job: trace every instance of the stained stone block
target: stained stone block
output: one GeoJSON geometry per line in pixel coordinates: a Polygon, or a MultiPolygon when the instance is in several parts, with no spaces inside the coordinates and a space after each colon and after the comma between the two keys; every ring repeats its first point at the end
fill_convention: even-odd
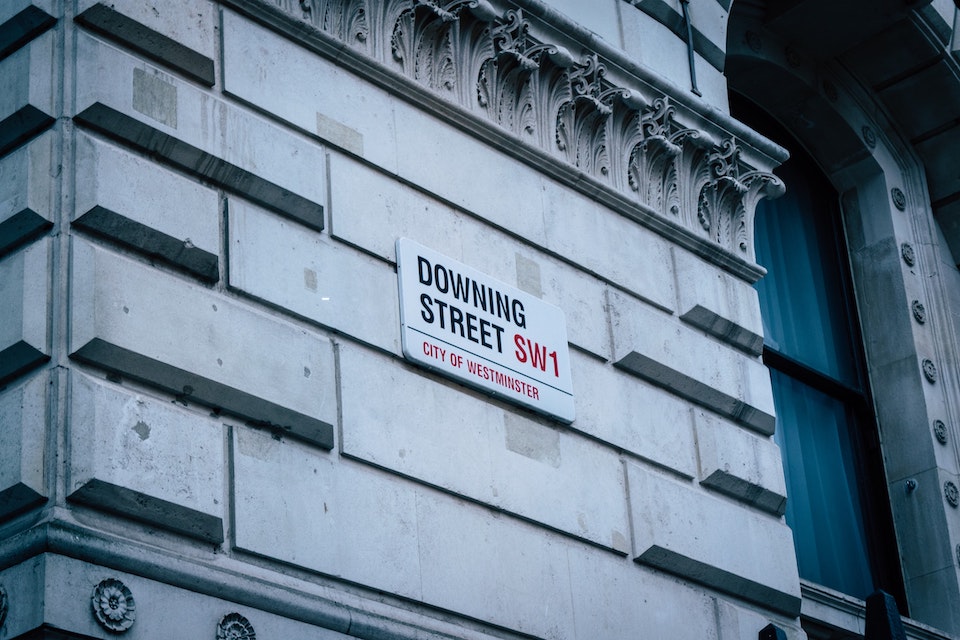
{"type": "Polygon", "coordinates": [[[798,616],[800,608],[800,586],[790,529],[778,518],[749,512],[728,502],[699,491],[693,486],[679,483],[628,461],[627,471],[633,532],[634,558],[636,562],[654,567],[791,616],[798,616]]]}
{"type": "Polygon", "coordinates": [[[56,23],[54,4],[53,0],[6,0],[0,7],[0,58],[5,57],[56,23]]]}
{"type": "Polygon", "coordinates": [[[771,440],[742,429],[716,416],[700,410],[694,410],[700,467],[699,479],[700,484],[778,516],[782,515],[786,502],[786,489],[779,449],[771,440]]]}
{"type": "Polygon", "coordinates": [[[54,178],[59,170],[59,162],[54,164],[54,148],[58,138],[53,132],[46,132],[27,144],[0,159],[0,257],[50,228],[52,224],[54,201],[54,178]]]}
{"type": "Polygon", "coordinates": [[[223,522],[224,460],[222,427],[219,421],[178,408],[171,403],[132,393],[73,371],[71,378],[69,435],[70,444],[68,499],[217,544],[223,541],[223,522]]]}
{"type": "Polygon", "coordinates": [[[611,291],[609,309],[613,339],[614,363],[619,367],[668,390],[740,423],[765,435],[772,435],[775,421],[772,393],[768,370],[759,360],[732,349],[680,324],[673,319],[619,293],[611,291]]]}
{"type": "Polygon", "coordinates": [[[196,402],[241,416],[251,422],[284,431],[325,448],[333,446],[333,426],[337,415],[332,344],[327,338],[258,313],[226,297],[74,238],[72,245],[71,318],[70,357],[142,381],[177,395],[184,403],[196,402]]]}
{"type": "Polygon", "coordinates": [[[316,229],[323,229],[323,208],[319,203],[325,200],[324,157],[320,147],[241,108],[217,98],[82,32],[77,32],[77,110],[76,121],[187,172],[193,174],[316,229]],[[99,71],[104,68],[112,69],[107,76],[99,71]]]}
{"type": "Polygon", "coordinates": [[[232,197],[228,203],[229,247],[229,283],[230,287],[398,355],[401,353],[398,290],[395,270],[387,263],[368,256],[318,233],[232,197]]]}
{"type": "Polygon", "coordinates": [[[50,349],[49,344],[48,321],[50,290],[50,240],[44,239],[0,260],[0,307],[3,311],[0,327],[0,388],[11,380],[48,360],[50,349]]]}
{"type": "Polygon", "coordinates": [[[218,258],[220,238],[219,197],[216,192],[140,157],[78,132],[76,143],[76,199],[73,226],[107,237],[127,247],[178,266],[207,281],[216,281],[219,277],[218,258]]]}
{"type": "Polygon", "coordinates": [[[234,426],[232,457],[235,542],[238,549],[410,598],[421,599],[420,550],[418,535],[418,497],[411,485],[364,466],[331,458],[301,445],[273,438],[269,433],[234,426]]]}
{"type": "Polygon", "coordinates": [[[355,154],[393,173],[397,167],[396,137],[393,112],[395,100],[389,93],[361,80],[341,67],[228,10],[223,10],[224,91],[292,124],[310,136],[318,137],[350,153],[355,154]]]}
{"type": "Polygon", "coordinates": [[[751,285],[719,270],[677,246],[673,251],[678,284],[677,289],[678,300],[677,309],[681,319],[740,349],[758,356],[762,352],[763,332],[757,292],[751,285]]]}
{"type": "Polygon", "coordinates": [[[55,80],[53,76],[54,44],[54,34],[48,31],[0,62],[0,77],[4,78],[4,89],[0,94],[0,156],[53,124],[54,112],[55,80]]]}
{"type": "Polygon", "coordinates": [[[48,375],[44,373],[33,377],[22,385],[0,392],[0,519],[13,515],[47,500],[43,466],[47,425],[48,375]]]}
{"type": "Polygon", "coordinates": [[[690,405],[668,392],[629,375],[605,363],[573,351],[571,355],[573,380],[576,396],[577,418],[571,427],[639,457],[689,478],[697,475],[696,447],[690,405]]]}
{"type": "Polygon", "coordinates": [[[214,62],[216,39],[216,7],[206,0],[181,0],[175,4],[150,4],[132,0],[104,2],[100,0],[80,0],[75,20],[82,25],[188,77],[208,86],[215,84],[214,62]]]}
{"type": "Polygon", "coordinates": [[[416,373],[366,349],[343,344],[339,353],[344,454],[453,492],[622,553],[628,553],[628,530],[622,466],[616,451],[518,413],[506,412],[498,405],[416,373]],[[378,393],[369,393],[369,380],[376,380],[378,393]]]}

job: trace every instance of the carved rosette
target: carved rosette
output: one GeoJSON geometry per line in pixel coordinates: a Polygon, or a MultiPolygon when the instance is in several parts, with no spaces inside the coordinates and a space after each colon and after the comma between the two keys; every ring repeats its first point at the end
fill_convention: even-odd
{"type": "Polygon", "coordinates": [[[575,56],[558,44],[540,41],[532,36],[532,25],[521,9],[497,10],[489,0],[275,0],[280,9],[386,65],[442,98],[483,117],[516,136],[522,144],[533,146],[631,199],[654,215],[662,216],[744,260],[753,261],[753,211],[761,198],[775,198],[784,192],[781,180],[750,165],[743,157],[741,142],[726,135],[716,138],[680,122],[682,115],[670,98],[649,86],[622,87],[608,79],[608,70],[595,52],[585,50],[575,56]]]}
{"type": "Polygon", "coordinates": [[[116,633],[126,632],[134,624],[136,616],[136,605],[131,592],[120,580],[110,578],[102,581],[96,585],[93,591],[91,602],[94,615],[97,621],[104,629],[116,633]]]}
{"type": "Polygon", "coordinates": [[[247,618],[236,612],[225,614],[218,624],[217,629],[217,640],[256,640],[256,634],[254,628],[247,618]]]}
{"type": "Polygon", "coordinates": [[[947,431],[945,423],[940,419],[934,421],[933,425],[933,429],[935,436],[937,440],[941,445],[945,445],[947,442],[947,431]]]}

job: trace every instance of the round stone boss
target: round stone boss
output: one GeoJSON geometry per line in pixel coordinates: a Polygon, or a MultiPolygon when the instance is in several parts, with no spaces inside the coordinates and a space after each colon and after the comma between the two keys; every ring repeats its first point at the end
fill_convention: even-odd
{"type": "Polygon", "coordinates": [[[947,442],[947,432],[945,423],[942,420],[936,419],[933,424],[933,430],[937,440],[940,444],[945,445],[947,442]]]}
{"type": "Polygon", "coordinates": [[[114,633],[122,633],[131,628],[136,618],[136,604],[131,592],[119,579],[109,578],[98,583],[94,588],[91,600],[94,615],[98,623],[105,629],[114,633]]]}

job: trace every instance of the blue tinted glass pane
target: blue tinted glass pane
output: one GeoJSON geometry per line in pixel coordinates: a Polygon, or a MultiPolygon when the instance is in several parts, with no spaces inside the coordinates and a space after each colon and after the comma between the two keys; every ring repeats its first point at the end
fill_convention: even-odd
{"type": "Polygon", "coordinates": [[[853,387],[859,386],[843,290],[843,280],[832,216],[836,210],[829,186],[813,181],[812,170],[799,170],[793,160],[779,172],[787,187],[787,194],[773,201],[762,200],[757,209],[756,236],[757,261],[769,271],[758,283],[766,344],[774,350],[853,387]]]}
{"type": "Polygon", "coordinates": [[[843,403],[812,388],[781,372],[771,370],[778,424],[774,439],[781,448],[788,493],[786,519],[793,532],[801,577],[859,598],[865,598],[875,589],[867,555],[863,512],[859,496],[851,436],[854,422],[843,403]]]}

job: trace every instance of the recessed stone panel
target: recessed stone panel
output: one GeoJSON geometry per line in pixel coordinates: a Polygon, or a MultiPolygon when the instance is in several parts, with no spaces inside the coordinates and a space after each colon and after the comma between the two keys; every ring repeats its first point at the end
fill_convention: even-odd
{"type": "Polygon", "coordinates": [[[4,78],[4,89],[0,93],[0,156],[53,124],[55,91],[57,82],[54,78],[54,34],[48,31],[0,62],[0,78],[4,78]]]}
{"type": "Polygon", "coordinates": [[[692,485],[679,483],[628,461],[627,470],[633,531],[634,558],[636,562],[654,567],[792,616],[798,615],[800,608],[800,586],[790,529],[778,518],[749,512],[724,500],[708,495],[692,485]]]}
{"type": "Polygon", "coordinates": [[[55,178],[59,170],[59,162],[54,164],[54,146],[58,140],[54,132],[46,132],[27,144],[0,159],[0,256],[27,242],[52,226],[55,188],[55,178]]]}
{"type": "Polygon", "coordinates": [[[129,48],[152,60],[169,67],[200,83],[211,86],[215,83],[214,64],[216,37],[216,7],[206,0],[181,0],[175,4],[150,4],[132,0],[104,2],[100,0],[81,0],[78,4],[76,21],[84,26],[129,48]]]}
{"type": "Polygon", "coordinates": [[[44,502],[47,498],[44,476],[44,463],[48,420],[47,416],[49,375],[42,373],[31,378],[23,384],[0,392],[0,519],[10,516],[44,502]]]}
{"type": "Polygon", "coordinates": [[[626,554],[628,530],[622,469],[617,452],[520,412],[510,412],[473,393],[414,372],[368,350],[344,344],[340,353],[344,453],[532,520],[626,554]],[[371,394],[372,383],[378,391],[371,394]]]}
{"type": "Polygon", "coordinates": [[[79,132],[76,139],[76,196],[73,226],[107,237],[126,247],[185,269],[203,280],[216,281],[219,277],[218,259],[220,239],[220,206],[217,192],[138,156],[79,132]]]}
{"type": "Polygon", "coordinates": [[[48,360],[50,351],[48,319],[50,299],[50,240],[43,239],[0,260],[0,304],[3,320],[0,324],[0,387],[19,376],[48,360]]]}
{"type": "Polygon", "coordinates": [[[74,371],[71,376],[69,435],[70,457],[68,492],[71,500],[214,543],[223,542],[224,449],[222,427],[218,420],[178,408],[168,401],[162,401],[95,380],[74,371]]]}
{"type": "Polygon", "coordinates": [[[699,480],[702,485],[775,515],[782,515],[786,502],[786,489],[779,448],[768,437],[764,437],[740,428],[719,417],[698,409],[694,411],[700,467],[699,480]]]}
{"type": "Polygon", "coordinates": [[[772,435],[775,421],[772,393],[768,371],[758,358],[748,356],[682,325],[674,319],[620,293],[611,291],[609,309],[613,339],[614,361],[617,366],[685,398],[732,419],[765,435],[772,435]]]}
{"type": "Polygon", "coordinates": [[[362,341],[399,355],[401,351],[398,292],[396,273],[390,264],[371,257],[319,233],[232,197],[228,203],[229,239],[229,286],[362,341]]]}
{"type": "Polygon", "coordinates": [[[326,199],[324,157],[321,148],[297,135],[287,131],[244,109],[226,102],[82,32],[77,32],[77,121],[189,173],[194,174],[313,228],[323,228],[323,209],[320,203],[326,199]],[[99,71],[104,68],[112,69],[107,76],[99,71]]]}
{"type": "Polygon", "coordinates": [[[333,445],[333,426],[337,416],[332,345],[326,337],[253,311],[224,296],[91,245],[75,237],[72,246],[71,319],[70,356],[124,376],[141,380],[179,396],[186,403],[196,402],[242,416],[252,422],[278,429],[328,449],[333,445]]]}

